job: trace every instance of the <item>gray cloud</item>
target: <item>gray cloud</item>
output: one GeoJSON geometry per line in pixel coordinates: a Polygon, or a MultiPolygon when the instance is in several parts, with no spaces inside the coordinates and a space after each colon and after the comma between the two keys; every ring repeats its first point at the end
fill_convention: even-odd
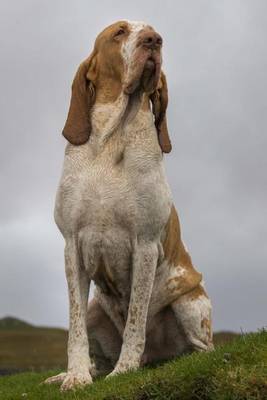
{"type": "Polygon", "coordinates": [[[0,151],[1,181],[0,234],[1,240],[0,315],[13,314],[36,323],[67,326],[67,298],[63,259],[63,241],[53,221],[53,206],[55,193],[61,170],[65,142],[60,134],[66,116],[70,93],[70,86],[76,66],[90,53],[96,34],[109,23],[124,18],[149,21],[164,37],[164,67],[169,81],[170,101],[168,116],[174,150],[166,159],[166,167],[175,202],[182,222],[183,235],[198,268],[203,274],[214,305],[214,320],[216,329],[254,330],[266,324],[266,269],[267,251],[266,247],[267,147],[267,95],[266,4],[265,0],[251,1],[227,0],[215,2],[206,0],[163,1],[156,5],[152,0],[128,2],[103,0],[93,5],[85,1],[70,2],[61,0],[42,2],[27,0],[0,4],[1,87],[0,96],[2,145],[0,151]]]}

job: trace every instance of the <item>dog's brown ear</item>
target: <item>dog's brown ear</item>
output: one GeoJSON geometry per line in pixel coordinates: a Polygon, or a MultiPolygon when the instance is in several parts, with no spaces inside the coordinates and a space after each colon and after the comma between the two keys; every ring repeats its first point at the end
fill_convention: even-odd
{"type": "Polygon", "coordinates": [[[155,125],[157,130],[159,143],[163,153],[168,153],[171,151],[172,147],[169,136],[168,131],[166,115],[166,112],[168,104],[168,91],[166,78],[165,74],[161,71],[159,83],[157,89],[150,95],[150,99],[152,103],[152,109],[155,119],[155,125]]]}
{"type": "Polygon", "coordinates": [[[89,78],[90,74],[89,71],[92,65],[93,56],[89,56],[79,67],[73,81],[72,88],[72,92],[69,110],[66,122],[62,134],[72,145],[81,145],[87,142],[89,138],[91,130],[90,111],[95,99],[95,89],[93,83],[89,78]]]}

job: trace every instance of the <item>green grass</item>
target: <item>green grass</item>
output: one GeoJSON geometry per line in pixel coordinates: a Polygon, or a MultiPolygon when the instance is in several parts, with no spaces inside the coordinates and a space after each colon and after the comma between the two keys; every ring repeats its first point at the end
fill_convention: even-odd
{"type": "Polygon", "coordinates": [[[0,378],[0,399],[9,400],[25,399],[52,400],[62,399],[87,400],[145,400],[150,399],[165,400],[267,400],[267,331],[262,331],[258,333],[243,335],[229,343],[221,346],[217,346],[215,351],[208,353],[195,353],[167,363],[157,367],[141,369],[136,372],[122,375],[107,381],[101,379],[82,390],[78,390],[64,394],[60,393],[58,386],[52,386],[40,385],[43,379],[58,371],[52,371],[44,373],[26,373],[0,378]]]}

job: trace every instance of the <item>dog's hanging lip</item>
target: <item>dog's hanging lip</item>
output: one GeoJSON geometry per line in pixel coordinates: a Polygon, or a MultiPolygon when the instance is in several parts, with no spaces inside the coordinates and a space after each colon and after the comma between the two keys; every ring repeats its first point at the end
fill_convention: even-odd
{"type": "Polygon", "coordinates": [[[148,58],[145,64],[145,69],[155,69],[155,64],[156,64],[154,59],[152,56],[148,58]]]}

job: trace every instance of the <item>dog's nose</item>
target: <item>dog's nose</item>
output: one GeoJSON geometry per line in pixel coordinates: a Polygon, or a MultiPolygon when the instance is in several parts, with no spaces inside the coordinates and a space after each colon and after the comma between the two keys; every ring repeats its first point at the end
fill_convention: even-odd
{"type": "Polygon", "coordinates": [[[142,38],[142,46],[150,49],[156,49],[161,47],[163,41],[161,37],[158,33],[151,31],[143,33],[142,38]]]}

